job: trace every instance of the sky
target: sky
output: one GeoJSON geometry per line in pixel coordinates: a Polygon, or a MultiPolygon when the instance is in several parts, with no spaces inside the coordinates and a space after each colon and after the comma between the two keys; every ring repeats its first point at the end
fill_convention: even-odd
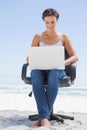
{"type": "Polygon", "coordinates": [[[87,87],[87,60],[86,55],[87,57],[87,0],[54,0],[56,1],[50,0],[36,0],[38,1],[32,0],[0,0],[0,85],[24,85],[24,83],[21,78],[21,72],[23,64],[26,63],[26,58],[28,53],[28,49],[32,42],[32,40],[35,34],[43,32],[45,29],[44,23],[42,19],[42,13],[45,9],[50,8],[54,8],[59,12],[60,16],[57,27],[57,30],[68,35],[78,55],[79,59],[78,63],[77,61],[76,78],[75,85],[87,87]]]}

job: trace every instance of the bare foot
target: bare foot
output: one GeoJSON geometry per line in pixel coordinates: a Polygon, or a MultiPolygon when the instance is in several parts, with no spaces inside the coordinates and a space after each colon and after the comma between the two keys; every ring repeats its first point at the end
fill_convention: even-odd
{"type": "Polygon", "coordinates": [[[40,127],[41,125],[41,123],[39,119],[37,122],[32,125],[33,128],[40,127]]]}
{"type": "Polygon", "coordinates": [[[50,123],[48,119],[42,119],[41,122],[41,126],[50,126],[50,123]]]}

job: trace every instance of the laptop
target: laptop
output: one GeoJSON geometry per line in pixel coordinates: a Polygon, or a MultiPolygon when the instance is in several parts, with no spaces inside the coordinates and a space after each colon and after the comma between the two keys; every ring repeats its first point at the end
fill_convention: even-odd
{"type": "Polygon", "coordinates": [[[59,47],[55,46],[50,46],[52,47],[29,47],[29,56],[28,54],[29,60],[29,67],[30,69],[45,70],[56,69],[60,70],[64,70],[65,68],[64,62],[65,56],[64,51],[65,53],[64,48],[64,46],[57,46],[59,47]]]}

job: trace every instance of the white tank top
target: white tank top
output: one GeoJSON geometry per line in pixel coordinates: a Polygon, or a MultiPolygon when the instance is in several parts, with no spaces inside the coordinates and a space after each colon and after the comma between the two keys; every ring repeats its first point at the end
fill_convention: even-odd
{"type": "Polygon", "coordinates": [[[63,46],[62,39],[61,40],[62,35],[60,33],[60,39],[57,43],[51,44],[47,44],[42,41],[42,34],[41,37],[41,41],[39,45],[40,47],[43,46],[43,47],[50,46],[48,47],[53,46],[63,46]]]}
{"type": "Polygon", "coordinates": [[[47,44],[41,41],[39,45],[40,46],[46,47],[47,46],[63,46],[63,45],[62,41],[56,42],[58,43],[51,44],[47,44]]]}

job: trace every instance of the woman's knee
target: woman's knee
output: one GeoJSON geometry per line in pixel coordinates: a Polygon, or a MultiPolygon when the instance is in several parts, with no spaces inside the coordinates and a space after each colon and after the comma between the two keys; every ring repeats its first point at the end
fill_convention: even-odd
{"type": "Polygon", "coordinates": [[[48,84],[52,85],[56,83],[57,81],[58,83],[58,78],[57,71],[55,70],[50,70],[48,74],[48,84]]]}
{"type": "Polygon", "coordinates": [[[49,78],[53,78],[58,76],[57,71],[58,70],[50,70],[48,76],[49,78]]]}
{"type": "Polygon", "coordinates": [[[42,71],[38,70],[32,70],[31,73],[31,79],[33,84],[39,84],[43,82],[43,75],[42,71]]]}
{"type": "Polygon", "coordinates": [[[66,76],[66,72],[62,70],[50,70],[48,76],[48,82],[53,83],[51,84],[58,82],[62,77],[66,76]]]}
{"type": "Polygon", "coordinates": [[[49,73],[50,76],[55,76],[53,77],[57,76],[55,77],[60,78],[63,76],[66,76],[66,72],[63,70],[58,70],[54,69],[56,70],[51,70],[49,73]]]}
{"type": "Polygon", "coordinates": [[[32,78],[35,77],[33,78],[38,77],[40,76],[40,71],[38,70],[32,70],[31,73],[31,75],[32,78]]]}

